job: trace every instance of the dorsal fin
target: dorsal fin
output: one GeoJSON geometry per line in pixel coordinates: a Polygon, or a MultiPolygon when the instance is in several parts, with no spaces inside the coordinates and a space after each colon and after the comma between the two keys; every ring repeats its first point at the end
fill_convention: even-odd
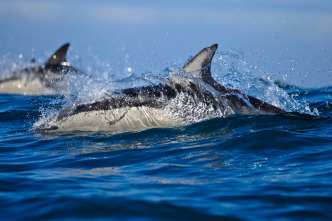
{"type": "Polygon", "coordinates": [[[67,64],[66,56],[68,48],[69,48],[70,44],[68,43],[67,43],[63,45],[47,60],[46,64],[55,65],[60,65],[67,64]]]}
{"type": "Polygon", "coordinates": [[[207,82],[213,80],[211,73],[211,67],[210,69],[212,59],[218,46],[218,44],[214,44],[209,47],[207,47],[202,50],[186,64],[183,68],[186,72],[191,72],[197,77],[207,82]]]}

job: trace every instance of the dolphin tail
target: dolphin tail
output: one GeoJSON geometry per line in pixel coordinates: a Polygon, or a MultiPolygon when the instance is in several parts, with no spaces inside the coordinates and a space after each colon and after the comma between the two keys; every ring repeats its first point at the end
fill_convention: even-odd
{"type": "Polygon", "coordinates": [[[278,114],[285,113],[286,111],[282,109],[270,104],[253,97],[248,95],[246,95],[246,96],[248,100],[255,108],[256,109],[261,113],[259,114],[278,114]]]}
{"type": "Polygon", "coordinates": [[[67,51],[70,45],[71,44],[67,43],[63,45],[47,60],[46,64],[51,65],[55,65],[70,66],[67,63],[66,57],[67,51]]]}

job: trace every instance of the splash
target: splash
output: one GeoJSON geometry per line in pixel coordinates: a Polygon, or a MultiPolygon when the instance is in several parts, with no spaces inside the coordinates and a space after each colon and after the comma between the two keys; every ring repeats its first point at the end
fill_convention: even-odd
{"type": "Polygon", "coordinates": [[[273,79],[273,74],[265,72],[259,67],[249,63],[244,60],[244,54],[241,50],[231,49],[227,51],[217,51],[212,67],[212,73],[218,74],[214,77],[217,82],[226,87],[239,90],[244,93],[254,97],[290,112],[295,112],[319,115],[318,111],[316,109],[310,110],[308,101],[298,99],[298,95],[294,93],[294,89],[298,92],[304,90],[293,86],[286,88],[281,86],[278,82],[273,79]]]}

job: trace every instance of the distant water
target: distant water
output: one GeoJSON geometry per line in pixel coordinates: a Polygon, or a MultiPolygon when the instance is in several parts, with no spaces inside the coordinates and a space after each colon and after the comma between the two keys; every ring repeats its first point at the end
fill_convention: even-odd
{"type": "Polygon", "coordinates": [[[140,132],[131,132],[114,135],[108,134],[75,134],[56,137],[39,135],[29,131],[42,114],[45,107],[59,108],[63,98],[55,96],[36,96],[0,95],[0,220],[80,219],[160,220],[332,220],[332,88],[310,89],[302,89],[279,85],[296,99],[307,102],[309,108],[319,113],[319,117],[310,115],[295,113],[273,116],[232,116],[214,119],[176,128],[152,129],[140,132]]]}

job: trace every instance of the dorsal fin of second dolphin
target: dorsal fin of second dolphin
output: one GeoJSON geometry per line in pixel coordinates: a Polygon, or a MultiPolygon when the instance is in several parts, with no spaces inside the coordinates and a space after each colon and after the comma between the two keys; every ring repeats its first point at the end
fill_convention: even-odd
{"type": "Polygon", "coordinates": [[[63,45],[54,53],[52,55],[48,60],[46,63],[46,64],[50,65],[54,65],[69,66],[69,65],[66,59],[67,52],[70,45],[71,44],[67,43],[63,45]]]}

